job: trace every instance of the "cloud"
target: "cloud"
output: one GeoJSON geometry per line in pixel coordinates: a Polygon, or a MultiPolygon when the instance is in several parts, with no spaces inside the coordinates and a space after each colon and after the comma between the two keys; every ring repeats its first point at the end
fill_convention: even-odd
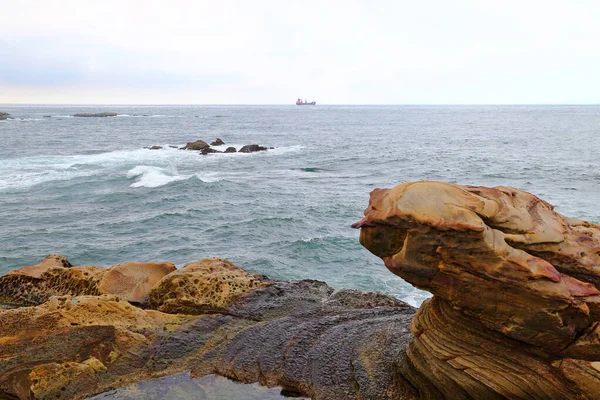
{"type": "Polygon", "coordinates": [[[321,103],[524,103],[573,102],[598,103],[600,58],[598,48],[600,5],[595,2],[505,1],[500,3],[472,1],[431,1],[417,2],[377,1],[284,2],[278,1],[135,1],[131,0],[92,2],[47,0],[43,2],[0,0],[0,8],[7,16],[0,26],[0,102],[54,102],[51,88],[71,95],[75,99],[110,98],[110,90],[135,103],[175,101],[201,103],[289,103],[298,96],[314,98],[321,103]]]}

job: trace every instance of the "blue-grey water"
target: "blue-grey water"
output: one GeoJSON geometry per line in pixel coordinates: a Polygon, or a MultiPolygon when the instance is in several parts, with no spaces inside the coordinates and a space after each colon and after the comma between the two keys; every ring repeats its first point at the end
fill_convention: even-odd
{"type": "Polygon", "coordinates": [[[170,261],[178,265],[205,257],[223,256],[243,268],[283,280],[322,279],[334,287],[383,291],[415,305],[427,296],[388,272],[380,260],[360,246],[357,232],[349,226],[362,217],[371,189],[419,179],[439,180],[463,184],[511,186],[532,192],[553,204],[560,213],[600,223],[600,106],[320,106],[310,107],[284,106],[107,106],[81,107],[45,106],[0,106],[0,111],[10,112],[17,119],[0,122],[0,273],[41,260],[48,253],[64,254],[73,264],[107,266],[126,261],[170,261]],[[234,147],[252,143],[276,147],[266,152],[247,154],[221,154],[204,156],[171,148],[198,139],[211,141],[218,137],[234,147]],[[111,118],[72,118],[75,112],[115,111],[122,115],[111,118]],[[164,145],[164,150],[150,151],[143,146],[164,145]]]}

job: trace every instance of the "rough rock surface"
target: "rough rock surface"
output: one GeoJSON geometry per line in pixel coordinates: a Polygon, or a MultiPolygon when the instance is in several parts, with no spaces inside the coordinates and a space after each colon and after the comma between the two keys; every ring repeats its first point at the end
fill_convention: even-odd
{"type": "Polygon", "coordinates": [[[0,120],[14,119],[10,113],[4,112],[0,112],[0,120]]]}
{"type": "Polygon", "coordinates": [[[184,150],[200,150],[200,151],[206,148],[209,148],[209,144],[201,140],[197,140],[193,142],[188,142],[185,146],[180,149],[184,150]]]}
{"type": "MultiPolygon", "coordinates": [[[[37,306],[0,310],[0,396],[13,396],[23,399],[78,399],[143,380],[190,371],[194,377],[218,374],[246,383],[257,382],[270,386],[282,386],[287,392],[300,393],[316,399],[417,399],[419,394],[394,365],[405,365],[406,347],[412,337],[408,326],[415,309],[386,295],[348,290],[336,291],[319,281],[279,282],[268,281],[265,277],[247,272],[222,259],[206,259],[189,265],[164,277],[153,289],[150,303],[141,309],[115,295],[75,296],[54,296],[37,306]],[[154,306],[163,310],[187,313],[174,314],[148,309],[154,306]]],[[[67,291],[70,283],[54,286],[54,292],[67,291]]],[[[77,271],[80,267],[49,269],[77,271]]],[[[136,264],[128,263],[126,269],[137,269],[136,264]]],[[[48,270],[39,279],[47,278],[48,270]]]]}
{"type": "Polygon", "coordinates": [[[256,144],[249,144],[251,145],[246,145],[239,149],[241,150],[237,151],[243,153],[248,153],[260,151],[266,151],[267,149],[266,147],[260,146],[256,144]]]}
{"type": "Polygon", "coordinates": [[[209,145],[214,146],[224,145],[225,143],[219,138],[218,138],[209,145]]]}
{"type": "Polygon", "coordinates": [[[115,117],[119,114],[112,112],[101,112],[99,113],[82,113],[74,114],[73,117],[115,117]]]}
{"type": "Polygon", "coordinates": [[[600,225],[572,219],[557,214],[551,205],[531,194],[507,187],[489,188],[423,181],[402,184],[390,189],[374,189],[364,218],[354,226],[361,229],[360,240],[365,247],[382,259],[389,270],[416,286],[434,293],[433,299],[423,304],[411,326],[415,338],[408,348],[409,363],[427,380],[420,384],[408,377],[423,394],[431,391],[446,398],[502,399],[600,399],[600,225]]]}
{"type": "Polygon", "coordinates": [[[235,147],[227,147],[227,150],[226,148],[225,153],[235,153],[236,151],[235,147]]]}
{"type": "Polygon", "coordinates": [[[226,260],[218,258],[212,258],[186,264],[183,268],[165,276],[155,285],[150,294],[150,305],[157,310],[170,313],[200,314],[214,312],[224,311],[231,301],[255,288],[267,286],[270,282],[264,276],[249,273],[226,260]]]}

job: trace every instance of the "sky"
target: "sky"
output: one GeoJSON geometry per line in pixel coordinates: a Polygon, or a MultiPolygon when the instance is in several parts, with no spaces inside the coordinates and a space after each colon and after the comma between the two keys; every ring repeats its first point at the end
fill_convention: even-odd
{"type": "Polygon", "coordinates": [[[600,1],[518,0],[440,0],[302,1],[222,0],[170,1],[0,0],[0,104],[293,104],[298,96],[322,104],[600,104],[600,1]]]}

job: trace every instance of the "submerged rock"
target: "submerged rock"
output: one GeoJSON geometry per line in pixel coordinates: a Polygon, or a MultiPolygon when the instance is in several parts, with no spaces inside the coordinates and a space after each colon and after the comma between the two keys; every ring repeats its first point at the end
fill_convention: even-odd
{"type": "Polygon", "coordinates": [[[202,150],[209,147],[209,144],[201,140],[199,140],[192,142],[188,142],[185,146],[180,149],[184,150],[202,150]]]}
{"type": "Polygon", "coordinates": [[[73,117],[115,117],[119,114],[112,112],[101,112],[99,113],[82,113],[74,114],[73,117]]]}
{"type": "Polygon", "coordinates": [[[224,145],[225,143],[219,138],[218,138],[209,145],[214,146],[224,145]]]}
{"type": "Polygon", "coordinates": [[[248,153],[260,151],[266,151],[267,149],[266,147],[260,146],[256,144],[252,144],[250,145],[246,145],[241,148],[238,152],[244,153],[248,153]]]}
{"type": "Polygon", "coordinates": [[[414,369],[424,380],[414,385],[424,394],[435,386],[434,393],[448,399],[462,398],[585,399],[600,398],[600,323],[600,270],[600,225],[572,219],[557,214],[551,205],[531,194],[507,187],[488,188],[423,181],[399,185],[391,189],[374,189],[364,218],[354,226],[361,229],[360,240],[365,247],[381,258],[388,269],[419,288],[430,291],[435,297],[422,305],[412,323],[414,339],[408,348],[408,358],[414,369]]]}
{"type": "MultiPolygon", "coordinates": [[[[154,146],[144,147],[145,149],[154,150],[159,150],[163,148],[163,146],[153,145],[154,146]]],[[[171,145],[170,147],[172,147],[171,145]]],[[[176,146],[175,147],[176,149],[176,146]]]]}

